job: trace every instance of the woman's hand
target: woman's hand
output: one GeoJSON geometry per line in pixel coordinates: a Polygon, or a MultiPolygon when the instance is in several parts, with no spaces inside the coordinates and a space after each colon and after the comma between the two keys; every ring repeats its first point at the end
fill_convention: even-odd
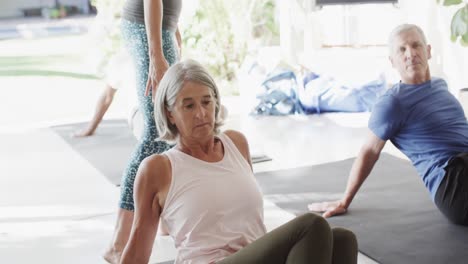
{"type": "Polygon", "coordinates": [[[146,85],[145,96],[149,96],[151,90],[151,94],[152,100],[154,103],[156,92],[156,90],[162,78],[169,67],[168,62],[164,59],[159,59],[155,60],[150,58],[147,84],[146,85]]]}

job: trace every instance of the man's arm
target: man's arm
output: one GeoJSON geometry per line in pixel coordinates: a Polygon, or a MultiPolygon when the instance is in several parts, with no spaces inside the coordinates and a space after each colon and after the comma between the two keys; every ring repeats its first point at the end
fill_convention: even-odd
{"type": "Polygon", "coordinates": [[[344,214],[347,210],[357,192],[372,170],[386,142],[375,135],[373,132],[369,131],[368,136],[357,157],[351,169],[344,196],[341,200],[331,202],[313,203],[308,206],[309,210],[313,211],[322,212],[324,217],[330,217],[335,215],[344,214]]]}

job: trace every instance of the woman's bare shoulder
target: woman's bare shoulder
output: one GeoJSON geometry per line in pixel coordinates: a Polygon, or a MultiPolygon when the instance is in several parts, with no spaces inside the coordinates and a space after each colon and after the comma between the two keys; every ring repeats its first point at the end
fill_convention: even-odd
{"type": "Polygon", "coordinates": [[[249,147],[248,142],[246,138],[241,132],[234,130],[227,130],[223,132],[223,133],[231,139],[237,148],[246,158],[246,159],[250,159],[249,147]]]}
{"type": "Polygon", "coordinates": [[[171,164],[169,159],[166,155],[162,154],[154,154],[144,159],[141,163],[138,170],[138,178],[148,183],[153,184],[160,184],[166,181],[169,176],[170,178],[171,172],[171,164]]]}
{"type": "Polygon", "coordinates": [[[236,145],[236,147],[239,143],[239,145],[243,145],[247,144],[247,140],[245,136],[240,132],[235,130],[225,130],[227,131],[222,132],[231,139],[236,145]]]}

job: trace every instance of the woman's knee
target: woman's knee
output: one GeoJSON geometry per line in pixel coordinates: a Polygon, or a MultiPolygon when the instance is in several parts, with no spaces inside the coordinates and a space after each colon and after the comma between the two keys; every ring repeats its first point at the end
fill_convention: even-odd
{"type": "Polygon", "coordinates": [[[358,248],[358,244],[357,239],[354,233],[347,229],[338,227],[332,229],[333,237],[333,255],[334,263],[357,263],[358,248]]]}
{"type": "Polygon", "coordinates": [[[333,238],[333,245],[332,264],[353,264],[357,263],[358,250],[358,246],[357,239],[355,235],[352,231],[342,228],[332,228],[333,238]]]}
{"type": "Polygon", "coordinates": [[[317,214],[311,213],[307,213],[298,217],[298,221],[300,221],[302,225],[323,229],[331,229],[327,220],[321,216],[317,214]]]}
{"type": "Polygon", "coordinates": [[[315,238],[320,237],[326,240],[331,239],[331,229],[327,220],[321,216],[316,214],[311,213],[307,213],[295,219],[298,221],[297,225],[300,226],[300,230],[307,236],[307,235],[311,236],[315,238]]]}
{"type": "Polygon", "coordinates": [[[334,244],[344,244],[351,248],[356,248],[356,251],[358,246],[356,235],[351,231],[347,229],[339,227],[337,227],[332,229],[334,244]]]}

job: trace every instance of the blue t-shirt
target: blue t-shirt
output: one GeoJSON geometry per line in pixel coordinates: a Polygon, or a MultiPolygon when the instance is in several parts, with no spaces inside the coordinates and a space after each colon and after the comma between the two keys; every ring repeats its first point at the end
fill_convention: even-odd
{"type": "Polygon", "coordinates": [[[430,192],[433,200],[439,186],[445,175],[445,167],[450,158],[461,152],[468,152],[468,124],[462,108],[459,102],[448,90],[446,82],[439,78],[433,78],[429,81],[416,85],[411,85],[400,83],[395,85],[379,98],[373,109],[368,125],[371,131],[382,140],[389,140],[412,161],[427,188],[430,192]]]}

